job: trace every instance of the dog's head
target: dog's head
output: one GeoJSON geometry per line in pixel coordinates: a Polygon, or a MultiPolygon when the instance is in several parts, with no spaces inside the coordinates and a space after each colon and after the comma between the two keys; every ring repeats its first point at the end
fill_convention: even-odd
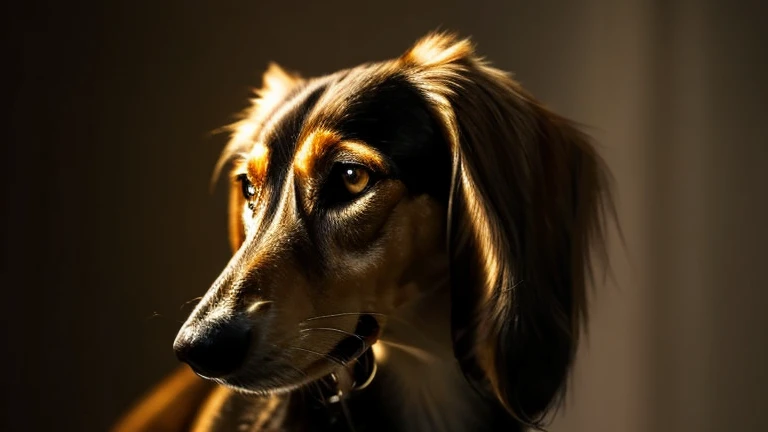
{"type": "Polygon", "coordinates": [[[591,238],[600,234],[605,175],[600,161],[585,137],[568,122],[544,109],[505,73],[490,67],[474,54],[470,42],[437,33],[423,39],[399,59],[356,67],[320,78],[303,80],[272,65],[265,75],[264,86],[235,130],[219,165],[234,161],[230,201],[230,235],[234,256],[179,332],[174,346],[179,356],[201,375],[249,392],[285,391],[327,375],[361,355],[375,341],[389,316],[433,286],[435,281],[450,275],[452,331],[455,355],[466,376],[524,422],[536,421],[563,387],[586,311],[585,282],[588,277],[591,238]]]}

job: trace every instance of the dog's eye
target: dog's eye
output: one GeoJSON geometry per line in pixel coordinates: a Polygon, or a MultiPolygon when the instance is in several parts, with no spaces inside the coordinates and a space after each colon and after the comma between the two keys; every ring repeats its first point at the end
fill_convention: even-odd
{"type": "Polygon", "coordinates": [[[237,179],[240,183],[243,196],[246,201],[250,201],[255,197],[256,193],[256,189],[255,185],[248,180],[247,176],[243,174],[237,177],[237,179]]]}
{"type": "Polygon", "coordinates": [[[357,195],[364,191],[369,184],[371,176],[369,171],[362,166],[354,165],[343,165],[341,169],[341,174],[344,185],[349,193],[353,195],[357,195]]]}
{"type": "Polygon", "coordinates": [[[377,174],[361,164],[353,163],[340,162],[333,165],[331,172],[327,176],[326,183],[322,190],[321,194],[318,198],[324,201],[329,206],[346,203],[356,198],[364,193],[372,187],[380,178],[377,174]]]}

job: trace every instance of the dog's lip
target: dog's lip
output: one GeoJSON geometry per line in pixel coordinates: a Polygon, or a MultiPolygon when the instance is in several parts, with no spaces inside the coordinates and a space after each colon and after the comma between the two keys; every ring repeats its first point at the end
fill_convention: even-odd
{"type": "MultiPolygon", "coordinates": [[[[380,333],[379,323],[371,314],[360,314],[353,334],[344,338],[328,353],[326,358],[330,358],[339,363],[334,371],[317,379],[324,382],[332,373],[347,373],[355,377],[370,375],[370,369],[374,361],[359,362],[359,358],[372,355],[371,346],[378,341],[380,333]]],[[[238,377],[238,371],[227,376],[214,379],[234,388],[249,391],[249,386],[242,384],[245,377],[238,377]],[[239,385],[227,384],[233,377],[242,383],[239,385]]],[[[201,378],[213,379],[200,374],[196,372],[201,378]]],[[[325,361],[317,360],[318,366],[325,361]]],[[[270,359],[268,355],[261,360],[270,359]]],[[[289,371],[294,368],[287,368],[284,370],[289,371]]]]}

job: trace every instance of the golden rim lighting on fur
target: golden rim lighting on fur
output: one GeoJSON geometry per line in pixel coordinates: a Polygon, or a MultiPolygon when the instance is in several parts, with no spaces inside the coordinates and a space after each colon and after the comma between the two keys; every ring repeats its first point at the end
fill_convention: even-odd
{"type": "Polygon", "coordinates": [[[294,166],[302,176],[309,176],[312,172],[314,168],[314,162],[323,156],[326,150],[332,145],[338,142],[340,138],[335,132],[324,130],[317,130],[310,133],[308,137],[301,144],[295,156],[294,162],[294,166]]]}
{"type": "Polygon", "coordinates": [[[259,186],[264,180],[266,176],[268,161],[269,150],[263,143],[259,142],[254,145],[254,147],[248,156],[247,170],[249,177],[255,185],[259,186]]]}

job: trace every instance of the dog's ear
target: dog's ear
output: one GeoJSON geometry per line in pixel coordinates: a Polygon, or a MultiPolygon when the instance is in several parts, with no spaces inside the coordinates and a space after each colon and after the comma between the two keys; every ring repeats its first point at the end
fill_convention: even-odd
{"type": "Polygon", "coordinates": [[[404,62],[412,83],[421,89],[442,124],[453,155],[453,172],[449,208],[449,251],[451,255],[452,322],[455,354],[467,376],[490,392],[519,420],[534,427],[540,425],[549,409],[558,403],[574,356],[582,324],[586,322],[587,310],[586,288],[591,274],[591,245],[599,244],[601,253],[605,210],[611,208],[607,170],[586,137],[568,121],[544,109],[507,74],[491,67],[474,55],[470,42],[439,33],[422,40],[399,60],[404,62]]]}
{"type": "MultiPolygon", "coordinates": [[[[222,153],[215,167],[213,177],[214,181],[218,178],[223,167],[233,159],[245,156],[253,148],[259,132],[267,118],[290,94],[303,80],[300,76],[294,73],[288,72],[275,63],[270,63],[262,78],[262,87],[254,90],[255,97],[250,100],[250,106],[241,113],[238,121],[222,129],[230,131],[230,139],[222,153]]],[[[234,252],[238,249],[244,240],[244,233],[241,218],[244,202],[239,186],[235,180],[229,187],[230,191],[229,204],[229,234],[230,244],[234,252]]]]}

